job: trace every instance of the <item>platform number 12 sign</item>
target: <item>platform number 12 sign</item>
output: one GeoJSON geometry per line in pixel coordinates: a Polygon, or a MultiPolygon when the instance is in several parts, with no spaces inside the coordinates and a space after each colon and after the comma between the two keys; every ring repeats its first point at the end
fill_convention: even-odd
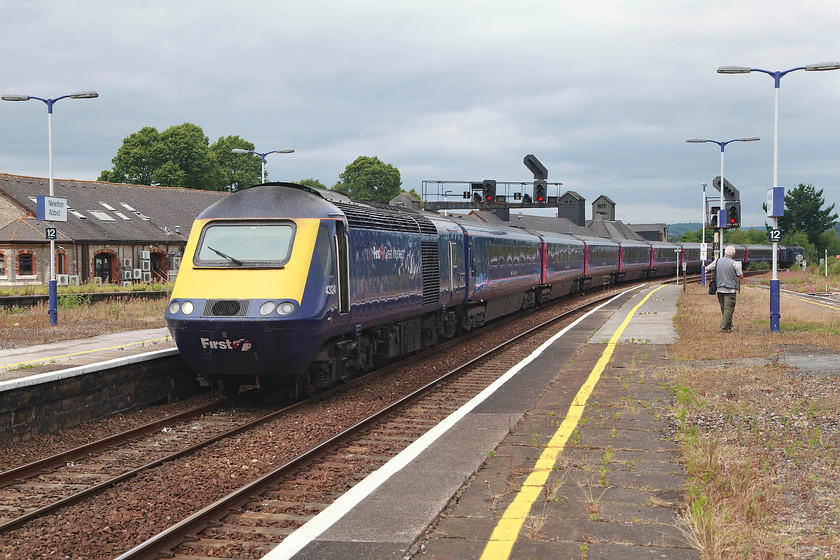
{"type": "Polygon", "coordinates": [[[780,242],[781,240],[782,235],[780,230],[777,229],[773,229],[769,231],[769,241],[772,242],[780,242]]]}

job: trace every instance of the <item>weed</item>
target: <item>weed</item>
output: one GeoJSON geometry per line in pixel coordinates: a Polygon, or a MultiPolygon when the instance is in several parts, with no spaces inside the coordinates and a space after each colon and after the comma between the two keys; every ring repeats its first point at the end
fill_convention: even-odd
{"type": "Polygon", "coordinates": [[[587,560],[588,556],[588,544],[585,543],[580,545],[580,550],[581,554],[580,556],[580,560],[587,560]]]}

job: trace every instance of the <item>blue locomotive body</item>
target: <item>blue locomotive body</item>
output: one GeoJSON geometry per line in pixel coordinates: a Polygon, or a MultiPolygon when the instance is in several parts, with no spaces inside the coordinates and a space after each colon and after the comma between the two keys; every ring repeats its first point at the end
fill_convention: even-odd
{"type": "Polygon", "coordinates": [[[228,392],[235,392],[242,383],[303,393],[328,386],[394,358],[426,348],[493,320],[571,293],[630,279],[672,275],[680,259],[688,257],[688,249],[671,243],[614,240],[534,231],[507,225],[491,225],[373,203],[352,201],[340,193],[287,183],[271,183],[237,192],[206,209],[195,221],[165,317],[184,359],[201,376],[222,382],[228,392]]]}

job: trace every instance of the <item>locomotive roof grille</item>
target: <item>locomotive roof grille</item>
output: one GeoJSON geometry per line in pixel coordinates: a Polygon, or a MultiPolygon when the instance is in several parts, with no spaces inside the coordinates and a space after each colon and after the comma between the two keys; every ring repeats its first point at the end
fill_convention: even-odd
{"type": "Polygon", "coordinates": [[[333,201],[333,204],[343,211],[347,218],[349,227],[354,228],[373,230],[393,231],[431,235],[437,235],[437,230],[429,219],[415,212],[383,204],[369,203],[371,205],[351,204],[333,201]]]}

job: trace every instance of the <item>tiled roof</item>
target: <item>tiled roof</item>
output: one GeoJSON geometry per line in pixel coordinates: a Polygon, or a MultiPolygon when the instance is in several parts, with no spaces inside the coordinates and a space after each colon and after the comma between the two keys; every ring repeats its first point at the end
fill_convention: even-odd
{"type": "Polygon", "coordinates": [[[67,199],[68,210],[67,222],[41,222],[35,218],[37,211],[36,196],[49,194],[49,179],[5,174],[0,174],[0,196],[6,196],[26,209],[32,215],[17,220],[0,229],[0,241],[44,241],[46,227],[57,227],[59,241],[79,241],[169,243],[186,241],[193,221],[200,212],[227,194],[223,192],[86,181],[54,180],[54,196],[67,199]]]}

